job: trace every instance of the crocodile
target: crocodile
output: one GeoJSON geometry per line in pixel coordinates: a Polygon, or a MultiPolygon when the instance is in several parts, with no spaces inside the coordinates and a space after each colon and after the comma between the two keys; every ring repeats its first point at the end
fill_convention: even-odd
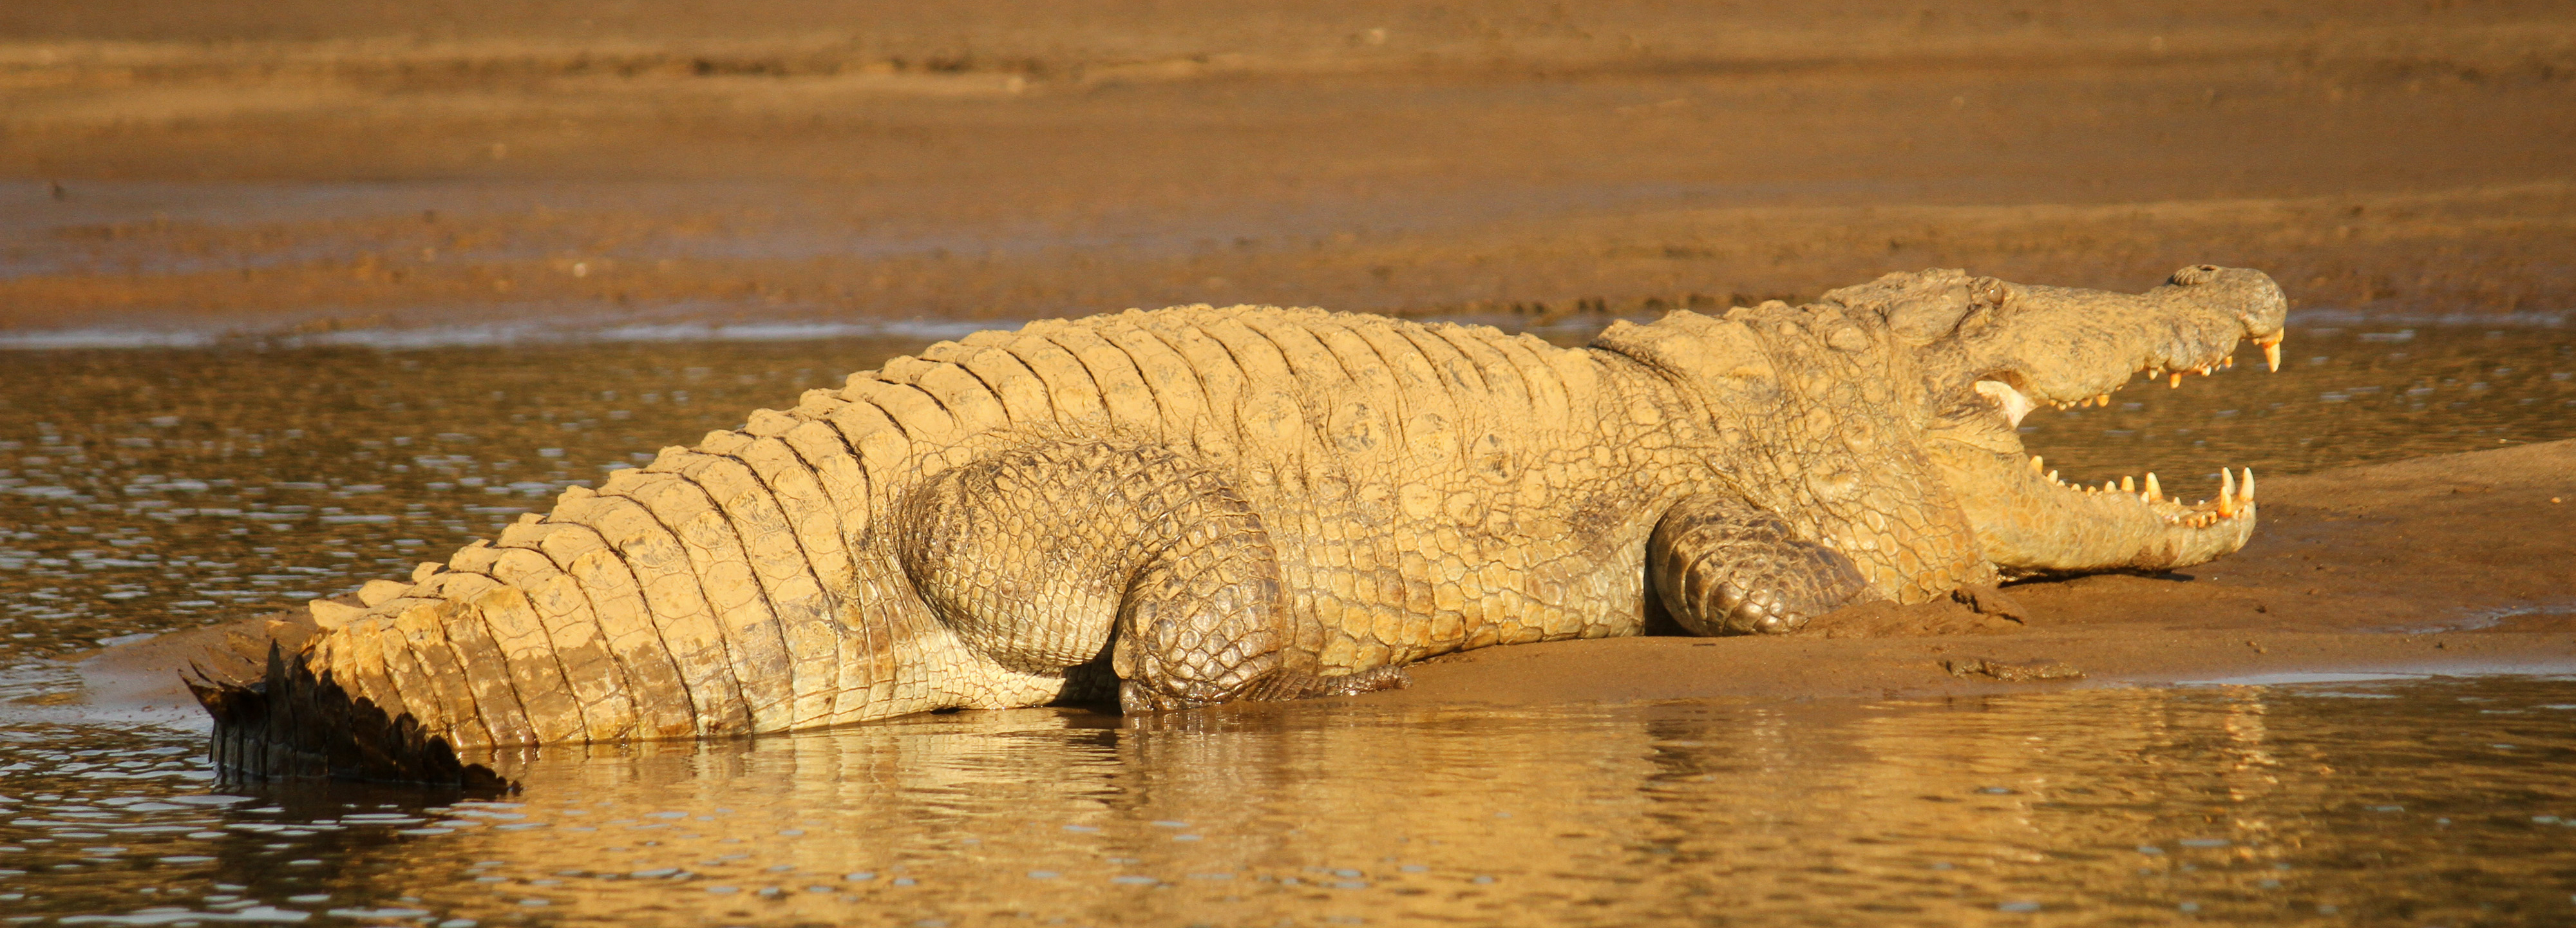
{"type": "Polygon", "coordinates": [[[368,585],[356,603],[315,601],[311,637],[270,647],[266,667],[234,679],[200,674],[190,684],[215,721],[211,753],[228,776],[491,782],[474,753],[539,745],[770,734],[941,710],[1113,702],[1126,713],[1402,687],[1407,663],[1466,648],[1677,630],[1704,635],[1792,633],[1840,606],[1887,600],[1912,604],[2029,575],[2184,567],[2239,550],[2256,524],[2253,473],[2224,472],[2217,497],[2186,505],[2156,480],[2070,487],[2023,449],[2016,426],[2037,406],[2100,403],[2134,379],[2225,367],[2248,339],[2277,367],[2287,300],[2263,272],[2194,264],[2141,294],[2015,284],[1950,269],[1891,275],[1795,306],[1780,301],[1613,325],[1576,349],[1484,327],[1302,309],[1193,306],[1040,322],[939,343],[657,456],[412,574],[368,585]]]}

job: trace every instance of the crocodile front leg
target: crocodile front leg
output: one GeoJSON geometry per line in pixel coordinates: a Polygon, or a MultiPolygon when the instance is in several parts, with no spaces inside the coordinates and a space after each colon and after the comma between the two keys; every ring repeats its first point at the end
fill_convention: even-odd
{"type": "Polygon", "coordinates": [[[1679,624],[1699,635],[1795,632],[1816,616],[1869,596],[1869,587],[1852,559],[1829,547],[1799,539],[1781,519],[1729,494],[1708,493],[1688,497],[1667,511],[1649,540],[1647,565],[1651,581],[1665,607],[1679,624]]]}

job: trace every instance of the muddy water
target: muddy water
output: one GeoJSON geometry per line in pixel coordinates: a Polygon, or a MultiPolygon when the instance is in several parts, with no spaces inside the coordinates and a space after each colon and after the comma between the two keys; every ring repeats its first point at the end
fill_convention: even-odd
{"type": "MultiPolygon", "coordinates": [[[[2295,688],[2062,693],[1962,705],[1627,707],[1429,714],[1308,707],[1124,729],[1100,717],[1038,713],[966,714],[751,744],[670,746],[543,757],[517,806],[382,790],[213,795],[188,713],[110,725],[76,711],[65,657],[100,644],[253,615],[406,571],[604,474],[919,345],[921,338],[410,347],[308,345],[0,353],[0,878],[0,916],[82,922],[476,921],[1262,923],[1457,917],[1532,923],[1776,917],[1829,912],[1892,922],[2246,920],[2546,921],[2575,916],[2559,814],[2574,683],[2542,680],[2407,683],[2340,695],[2295,688]]],[[[2034,413],[2025,439],[2074,481],[2157,471],[2179,496],[2224,463],[2275,473],[2576,436],[2576,336],[2563,329],[2297,327],[2280,374],[2250,367],[2120,391],[2111,407],[2034,413]]]]}
{"type": "Polygon", "coordinates": [[[2093,690],[1945,702],[1640,705],[1519,710],[1394,710],[1318,705],[1138,723],[1035,711],[966,713],[752,742],[562,751],[527,769],[529,790],[503,802],[380,788],[208,791],[184,733],[79,727],[24,731],[3,745],[0,906],[33,923],[144,924],[232,921],[463,924],[1377,924],[1464,920],[1494,924],[1817,923],[1913,925],[2356,924],[2554,924],[2576,917],[2576,680],[2489,678],[2298,686],[2093,690]]]}

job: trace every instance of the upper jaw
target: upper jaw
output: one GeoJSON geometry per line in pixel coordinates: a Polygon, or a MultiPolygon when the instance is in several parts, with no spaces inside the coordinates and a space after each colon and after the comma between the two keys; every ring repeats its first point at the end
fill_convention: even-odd
{"type": "MultiPolygon", "coordinates": [[[[2085,405],[2108,406],[2110,395],[2136,382],[2131,379],[2142,374],[2146,382],[2162,380],[2177,388],[2186,372],[2208,376],[2219,370],[2233,369],[2236,337],[2205,345],[2163,346],[2128,364],[2094,365],[2087,371],[2044,375],[2018,364],[2000,367],[1978,376],[1969,389],[2012,427],[2018,427],[2025,416],[2043,404],[2060,409],[2085,405]]],[[[2284,333],[2277,330],[2249,337],[2264,351],[2268,370],[2277,371],[2284,333]]]]}
{"type": "Polygon", "coordinates": [[[1964,336],[1957,358],[1970,376],[1970,388],[2014,425],[2036,406],[2108,405],[2109,396],[2140,374],[2177,386],[2186,371],[2204,374],[2231,366],[2240,341],[2251,340],[2262,349],[2268,368],[2277,372],[2286,321],[2287,301],[2271,278],[2257,271],[2196,265],[2177,270],[2167,283],[2143,294],[2129,295],[2044,287],[2007,287],[2000,302],[2002,317],[1981,331],[1964,336]]]}

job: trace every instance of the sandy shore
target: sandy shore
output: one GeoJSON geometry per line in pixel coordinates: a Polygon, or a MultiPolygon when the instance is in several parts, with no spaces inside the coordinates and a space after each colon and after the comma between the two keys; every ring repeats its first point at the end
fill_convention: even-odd
{"type": "MultiPolygon", "coordinates": [[[[2304,673],[2403,672],[2576,672],[2576,491],[2576,441],[2562,441],[2263,480],[2259,532],[2244,552],[2186,572],[2145,575],[2112,574],[2014,584],[2005,590],[2027,615],[2014,621],[1946,602],[1922,607],[1862,606],[1825,617],[1805,633],[1776,637],[1645,637],[1498,647],[1437,658],[1414,667],[1412,689],[1351,698],[1416,704],[1495,705],[1738,697],[1799,699],[1961,695],[2071,686],[2152,685],[2304,673]]],[[[88,691],[46,710],[67,715],[203,727],[204,720],[176,680],[179,669],[209,654],[259,654],[269,619],[251,619],[99,652],[78,663],[88,691]]],[[[1240,703],[1209,711],[1266,713],[1278,707],[1240,703]]]]}
{"type": "Polygon", "coordinates": [[[1025,319],[1195,302],[1254,302],[1388,312],[1557,316],[1798,297],[1894,271],[1958,265],[2020,281],[2136,289],[2192,261],[2266,268],[2302,307],[2500,319],[2576,308],[2576,9],[2564,4],[1901,3],[1860,0],[1716,8],[1621,2],[1080,4],[747,2],[160,5],[86,0],[0,10],[0,334],[132,328],[253,333],[501,323],[591,326],[675,320],[1025,319]]]}

